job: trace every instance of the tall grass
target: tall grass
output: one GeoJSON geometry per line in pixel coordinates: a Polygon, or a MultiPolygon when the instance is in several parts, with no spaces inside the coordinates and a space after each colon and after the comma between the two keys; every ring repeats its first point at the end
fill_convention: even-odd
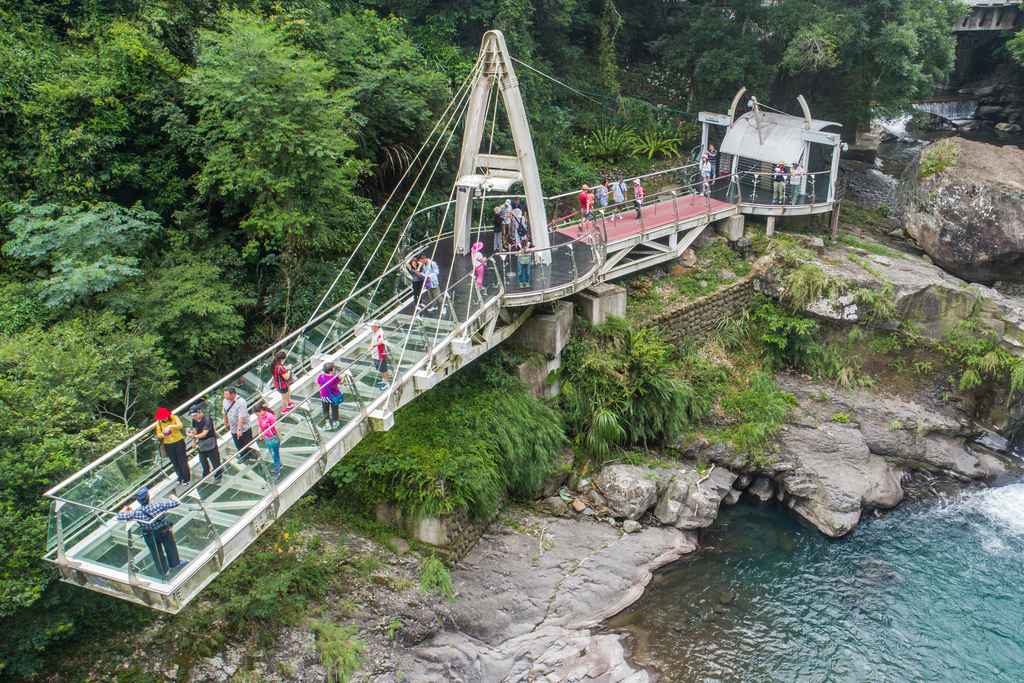
{"type": "Polygon", "coordinates": [[[524,392],[522,382],[505,371],[501,354],[496,354],[446,381],[397,413],[394,427],[390,431],[370,433],[330,474],[350,502],[366,510],[382,500],[394,503],[407,512],[419,515],[438,515],[466,505],[479,519],[493,514],[504,495],[529,499],[552,470],[555,456],[566,442],[561,419],[556,411],[524,392]]]}
{"type": "Polygon", "coordinates": [[[365,649],[365,644],[355,637],[359,629],[354,625],[341,626],[325,620],[311,619],[308,624],[315,634],[318,658],[326,670],[326,679],[328,683],[346,683],[364,659],[362,654],[365,649]]]}

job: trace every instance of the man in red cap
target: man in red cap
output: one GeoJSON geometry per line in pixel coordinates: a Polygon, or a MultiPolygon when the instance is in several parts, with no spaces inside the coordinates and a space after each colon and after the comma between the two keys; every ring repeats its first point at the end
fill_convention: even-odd
{"type": "Polygon", "coordinates": [[[155,430],[158,438],[163,445],[163,449],[170,460],[178,479],[178,484],[190,485],[190,470],[186,450],[186,446],[182,432],[184,426],[180,419],[166,408],[161,406],[155,416],[156,421],[155,430]]]}

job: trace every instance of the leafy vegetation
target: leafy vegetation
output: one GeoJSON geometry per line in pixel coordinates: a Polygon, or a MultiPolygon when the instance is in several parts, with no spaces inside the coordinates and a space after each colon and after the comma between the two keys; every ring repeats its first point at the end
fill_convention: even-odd
{"type": "Polygon", "coordinates": [[[955,163],[959,152],[959,138],[954,137],[942,140],[936,143],[923,153],[921,163],[920,176],[922,180],[943,171],[955,163]]]}
{"type": "Polygon", "coordinates": [[[614,319],[603,328],[590,328],[580,321],[574,326],[573,338],[563,351],[562,394],[560,401],[570,435],[578,447],[600,460],[607,458],[615,446],[647,446],[673,437],[700,415],[695,409],[693,388],[679,378],[678,367],[672,359],[672,347],[659,331],[648,328],[630,329],[622,319],[614,319]],[[597,334],[589,335],[591,329],[597,334]]]}
{"type": "Polygon", "coordinates": [[[425,594],[430,593],[440,595],[450,602],[454,602],[454,591],[449,569],[440,559],[430,555],[422,561],[420,567],[420,591],[425,594]]]}
{"type": "Polygon", "coordinates": [[[330,683],[345,683],[363,660],[364,643],[355,637],[358,630],[355,625],[342,626],[326,620],[313,619],[309,623],[316,637],[316,646],[319,660],[326,670],[326,680],[330,683]]]}
{"type": "Polygon", "coordinates": [[[390,431],[370,433],[330,474],[336,483],[346,489],[353,503],[366,510],[381,501],[392,501],[408,513],[437,515],[450,512],[465,504],[480,519],[493,514],[503,496],[530,497],[552,468],[553,458],[564,442],[561,420],[553,410],[524,392],[521,381],[504,371],[502,354],[495,354],[436,388],[429,397],[412,403],[397,414],[395,426],[390,431]]]}
{"type": "Polygon", "coordinates": [[[837,237],[839,242],[879,255],[891,258],[907,259],[904,255],[886,247],[872,243],[864,242],[851,235],[845,234],[841,234],[837,237]]]}

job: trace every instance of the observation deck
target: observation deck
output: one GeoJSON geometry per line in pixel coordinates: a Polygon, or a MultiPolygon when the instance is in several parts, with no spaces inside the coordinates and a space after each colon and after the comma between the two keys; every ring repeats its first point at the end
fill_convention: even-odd
{"type": "MultiPolygon", "coordinates": [[[[173,410],[188,425],[187,407],[198,402],[211,417],[220,415],[222,389],[233,385],[251,406],[261,400],[278,410],[283,472],[275,481],[266,447],[252,463],[240,460],[229,435],[218,439],[225,474],[220,483],[193,475],[192,486],[177,485],[169,462],[161,457],[152,427],[142,431],[47,493],[51,503],[46,559],[56,564],[64,581],[169,612],[179,611],[372,430],[388,430],[398,409],[509,337],[538,305],[573,294],[598,281],[614,278],[678,258],[708,224],[750,209],[798,213],[820,209],[824,203],[810,194],[787,206],[772,205],[757,174],[720,180],[710,196],[700,196],[686,180],[694,171],[692,164],[641,179],[668,188],[646,196],[639,220],[631,202],[599,210],[596,223],[582,226],[578,212],[551,222],[547,263],[534,264],[530,288],[518,289],[513,253],[492,253],[490,226],[474,230],[487,258],[482,290],[477,288],[469,257],[453,254],[451,227],[437,226],[434,216],[452,216],[444,203],[414,213],[409,232],[441,233],[440,239],[405,243],[405,258],[427,252],[442,268],[437,310],[414,313],[410,281],[400,266],[393,266],[300,329],[173,410]],[[133,522],[117,522],[114,515],[123,505],[135,506],[134,493],[145,484],[156,501],[174,493],[183,503],[169,512],[179,552],[188,565],[165,578],[160,575],[133,522]],[[343,425],[332,431],[325,426],[316,378],[326,360],[353,375],[345,381],[345,401],[339,406],[343,425]],[[370,354],[368,320],[381,318],[391,352],[392,386],[382,390],[370,354]],[[292,400],[298,405],[282,416],[279,409],[281,397],[272,387],[268,364],[278,350],[286,351],[293,370],[292,400]]],[[[577,202],[575,193],[544,199],[553,215],[577,202]]],[[[199,470],[198,454],[193,447],[187,452],[191,469],[199,470]]],[[[504,196],[481,198],[484,213],[504,196]]]]}
{"type": "MultiPolygon", "coordinates": [[[[222,390],[233,386],[251,407],[259,401],[277,409],[282,471],[272,477],[270,455],[263,446],[254,457],[241,458],[229,433],[219,438],[223,477],[215,482],[215,471],[189,485],[177,484],[169,462],[162,459],[152,424],[45,494],[51,500],[46,559],[57,566],[63,581],[174,614],[186,605],[370,432],[390,429],[397,410],[505,340],[540,306],[583,290],[595,282],[616,278],[679,258],[709,224],[744,212],[778,217],[832,211],[839,151],[838,136],[809,129],[793,137],[792,158],[821,165],[787,190],[787,203],[773,203],[771,170],[757,150],[726,155],[727,135],[719,163],[730,172],[706,188],[695,163],[640,178],[648,191],[638,212],[631,201],[599,208],[586,222],[580,219],[578,191],[552,197],[543,196],[525,112],[503,36],[492,30],[485,34],[480,58],[430,135],[435,171],[463,115],[466,121],[458,178],[447,202],[412,210],[385,265],[374,261],[419,179],[418,175],[387,226],[349,294],[285,338],[173,410],[188,425],[187,408],[198,403],[219,424],[222,390]],[[529,287],[518,287],[515,252],[492,253],[492,227],[481,222],[510,196],[487,194],[522,182],[536,248],[529,287]],[[183,504],[167,512],[184,566],[163,577],[143,543],[135,521],[119,522],[115,514],[124,506],[136,507],[135,492],[146,485],[154,502],[175,494],[183,504]],[[496,91],[504,98],[517,155],[482,154],[484,122],[496,91]],[[340,427],[327,428],[316,378],[328,360],[345,379],[340,427]],[[440,269],[436,300],[414,302],[407,261],[427,253],[440,269]],[[270,361],[282,350],[292,366],[291,398],[297,405],[282,414],[282,396],[271,387],[270,361]],[[387,340],[391,384],[383,387],[370,353],[370,320],[380,320],[387,340]],[[468,252],[477,241],[485,258],[480,275],[468,252]]],[[[728,117],[711,114],[703,118],[705,145],[711,124],[741,130],[733,115],[741,90],[728,117]]],[[[759,147],[780,137],[766,127],[757,118],[759,147]]],[[[194,445],[186,452],[193,473],[201,463],[194,445]]],[[[375,220],[360,243],[374,233],[375,220]]]]}

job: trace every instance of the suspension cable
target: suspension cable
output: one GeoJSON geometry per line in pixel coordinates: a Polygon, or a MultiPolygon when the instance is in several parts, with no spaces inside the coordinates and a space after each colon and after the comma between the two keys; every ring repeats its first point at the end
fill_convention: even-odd
{"type": "Polygon", "coordinates": [[[509,58],[513,61],[540,75],[573,92],[595,103],[603,106],[603,103],[584,93],[575,89],[547,74],[536,69],[528,64],[510,56],[509,58]]]}
{"type": "MultiPolygon", "coordinates": [[[[457,126],[453,126],[444,147],[439,154],[428,179],[419,195],[413,208],[413,213],[418,208],[430,186],[431,181],[432,181],[457,130],[457,126]]],[[[393,263],[396,255],[401,247],[402,241],[407,233],[411,220],[402,230],[397,240],[394,248],[388,260],[389,264],[393,263]]],[[[384,280],[379,280],[376,285],[373,293],[370,297],[371,303],[384,280]]],[[[442,220],[440,230],[443,230],[444,221],[446,219],[451,200],[449,198],[449,202],[442,220]]],[[[376,249],[371,257],[371,261],[376,255],[380,247],[383,243],[383,236],[376,249]]],[[[394,218],[388,229],[389,231],[394,222],[394,218]]],[[[452,195],[456,189],[453,185],[452,195]]],[[[460,103],[460,112],[462,107],[460,103]]],[[[468,101],[466,106],[468,109],[468,101]]]]}
{"type": "MultiPolygon", "coordinates": [[[[318,304],[307,323],[315,317],[329,297],[333,290],[368,237],[372,232],[374,227],[412,170],[416,166],[416,162],[438,129],[445,120],[452,107],[463,94],[463,91],[473,80],[482,60],[478,59],[460,86],[424,142],[383,205],[379,210],[370,225],[346,260],[333,282],[318,304]]],[[[427,158],[432,156],[449,125],[456,119],[453,115],[444,126],[427,158]]],[[[357,286],[365,271],[365,267],[353,286],[357,286]]],[[[422,172],[422,165],[420,171],[413,183],[414,187],[422,172]]],[[[412,193],[412,187],[406,192],[406,198],[412,193]]],[[[402,210],[400,206],[396,214],[402,210]]]]}

